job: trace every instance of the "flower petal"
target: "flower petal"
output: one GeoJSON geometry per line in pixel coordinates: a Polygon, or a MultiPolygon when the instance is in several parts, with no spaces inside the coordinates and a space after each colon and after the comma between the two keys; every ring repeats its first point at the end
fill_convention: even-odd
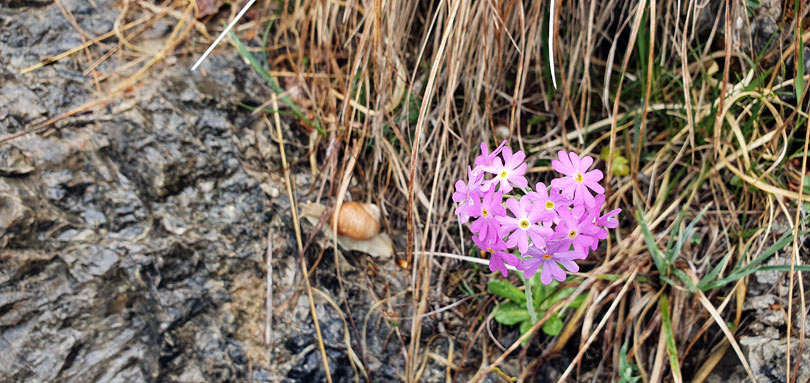
{"type": "Polygon", "coordinates": [[[503,179],[499,178],[495,178],[492,180],[500,180],[500,186],[498,190],[501,192],[506,193],[510,192],[513,188],[511,184],[509,182],[509,178],[503,179]]]}
{"type": "Polygon", "coordinates": [[[575,169],[573,165],[567,152],[561,150],[561,151],[558,152],[558,158],[562,164],[568,168],[572,173],[576,170],[575,169]]]}
{"type": "Polygon", "coordinates": [[[518,248],[521,253],[525,253],[528,249],[528,235],[526,231],[524,230],[517,230],[511,235],[517,235],[518,237],[518,248]]]}
{"type": "Polygon", "coordinates": [[[572,164],[572,168],[577,172],[583,173],[583,169],[582,168],[580,159],[578,155],[574,152],[569,152],[568,154],[572,164]]]}
{"type": "Polygon", "coordinates": [[[513,155],[511,150],[512,149],[507,146],[504,146],[502,151],[501,154],[504,160],[504,164],[509,163],[513,155]]]}
{"type": "MultiPolygon", "coordinates": [[[[528,182],[526,178],[522,175],[510,175],[507,180],[516,187],[521,188],[525,188],[528,186],[528,182]]],[[[526,164],[523,164],[524,168],[524,172],[526,164]]]]}
{"type": "Polygon", "coordinates": [[[589,156],[585,156],[581,158],[581,170],[586,171],[588,170],[593,163],[593,158],[589,156]]]}
{"type": "Polygon", "coordinates": [[[601,170],[597,169],[595,169],[583,174],[584,181],[588,181],[597,182],[601,180],[603,178],[603,174],[601,170]]]}
{"type": "Polygon", "coordinates": [[[543,267],[541,271],[541,281],[544,285],[548,285],[551,283],[553,276],[552,277],[551,265],[550,267],[551,262],[543,262],[543,267]]]}
{"type": "Polygon", "coordinates": [[[532,258],[520,261],[518,268],[524,272],[524,278],[528,279],[532,277],[538,270],[542,262],[542,258],[532,258]]]}
{"type": "Polygon", "coordinates": [[[507,162],[507,166],[510,168],[514,168],[516,167],[524,161],[525,157],[525,153],[522,151],[518,151],[518,152],[511,156],[507,162]]]}
{"type": "Polygon", "coordinates": [[[519,219],[526,215],[524,210],[520,203],[520,202],[513,198],[508,198],[506,201],[507,208],[512,212],[516,219],[519,219]]]}
{"type": "Polygon", "coordinates": [[[566,278],[566,274],[564,270],[555,262],[553,262],[554,267],[552,269],[553,278],[560,282],[564,282],[566,278]]]}

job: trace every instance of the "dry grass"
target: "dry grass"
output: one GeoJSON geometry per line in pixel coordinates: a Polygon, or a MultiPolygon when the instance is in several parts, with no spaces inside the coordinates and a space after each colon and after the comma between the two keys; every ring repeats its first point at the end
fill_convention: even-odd
{"type": "MultiPolygon", "coordinates": [[[[751,375],[736,339],[747,330],[743,305],[751,275],[734,278],[734,271],[766,254],[778,238],[794,238],[792,251],[769,253],[784,263],[779,284],[790,288],[780,307],[789,323],[784,336],[799,334],[800,350],[805,349],[806,302],[802,277],[802,242],[807,219],[798,201],[810,201],[802,175],[807,173],[807,77],[797,70],[798,43],[810,41],[810,32],[799,22],[809,11],[796,0],[798,11],[785,9],[777,22],[782,28],[763,51],[754,50],[749,26],[758,13],[741,0],[708,1],[634,0],[560,1],[553,10],[546,1],[306,1],[258,1],[250,20],[237,26],[236,33],[264,70],[260,71],[288,110],[293,104],[301,132],[310,137],[312,175],[319,193],[338,205],[348,196],[378,204],[383,209],[385,231],[406,245],[396,261],[410,272],[410,290],[380,298],[368,313],[407,296],[410,306],[398,316],[410,319],[407,335],[395,329],[406,363],[403,381],[419,381],[428,363],[443,365],[448,379],[532,377],[540,365],[564,353],[574,358],[558,381],[575,380],[589,369],[596,381],[619,381],[620,350],[626,345],[626,361],[638,366],[643,382],[703,382],[731,347],[751,375]],[[607,146],[610,154],[597,163],[607,174],[609,208],[623,208],[620,229],[567,285],[589,293],[589,302],[571,316],[563,333],[552,339],[538,339],[534,330],[524,336],[535,343],[519,352],[520,341],[500,350],[491,339],[492,299],[454,303],[463,298],[462,290],[446,288],[453,276],[468,265],[436,253],[461,253],[470,246],[462,241],[449,196],[483,140],[492,143],[505,138],[527,153],[534,183],[546,179],[549,161],[560,148],[595,155],[607,146]],[[446,328],[440,337],[423,338],[421,320],[444,310],[472,325],[446,328]],[[613,175],[614,157],[620,154],[630,163],[630,176],[613,175]],[[549,51],[553,51],[557,77],[552,79],[549,51]],[[801,324],[790,323],[798,309],[801,324]]],[[[133,86],[148,68],[171,52],[199,26],[191,22],[177,27],[165,49],[144,59],[144,65],[103,94],[112,97],[133,86]]],[[[365,323],[361,335],[349,311],[351,341],[363,355],[351,358],[361,379],[373,375],[365,361],[365,323]]],[[[191,20],[195,2],[166,2],[156,16],[191,20]]],[[[123,17],[115,34],[119,38],[142,22],[123,17]]],[[[328,303],[349,312],[344,294],[328,303]]],[[[786,365],[787,381],[795,381],[797,365],[786,365]]],[[[227,19],[238,11],[236,4],[220,18],[227,19]]],[[[186,44],[198,55],[204,44],[186,44]]],[[[123,39],[116,49],[132,49],[123,39]]],[[[69,53],[79,53],[97,38],[69,53]]]]}
{"type": "MultiPolygon", "coordinates": [[[[806,131],[806,114],[795,105],[803,105],[804,94],[796,92],[794,66],[783,64],[793,57],[795,36],[807,37],[793,19],[778,20],[786,26],[764,53],[739,48],[751,36],[731,28],[731,19],[750,19],[742,1],[713,2],[698,8],[695,1],[633,1],[563,2],[553,11],[546,2],[450,2],[284,3],[273,36],[269,67],[295,72],[296,103],[326,125],[321,187],[328,186],[340,202],[354,180],[353,196],[382,205],[392,237],[408,237],[400,262],[411,270],[411,331],[406,344],[404,381],[419,381],[428,356],[436,357],[436,342],[422,339],[420,322],[425,313],[457,298],[437,296],[434,292],[459,264],[454,259],[433,259],[438,251],[462,252],[449,195],[455,180],[462,177],[481,140],[491,142],[505,138],[528,153],[539,172],[559,148],[591,153],[608,146],[610,154],[604,163],[610,187],[609,206],[624,208],[624,224],[604,251],[590,261],[591,270],[568,283],[592,296],[588,309],[574,315],[562,336],[541,342],[543,353],[528,355],[525,350],[508,372],[498,368],[521,344],[517,341],[503,353],[481,336],[491,317],[460,335],[461,357],[450,354],[439,361],[458,379],[461,371],[476,372],[474,381],[488,374],[532,376],[533,367],[556,356],[570,339],[581,339],[575,356],[559,381],[578,372],[588,349],[603,356],[596,369],[598,380],[618,380],[620,347],[630,345],[627,357],[639,367],[643,381],[703,381],[731,346],[752,376],[735,336],[744,332],[742,305],[749,277],[744,277],[703,289],[697,287],[702,278],[715,269],[717,277],[728,276],[737,262],[743,265],[755,259],[783,233],[793,230],[794,250],[788,253],[792,271],[799,264],[800,228],[804,223],[795,201],[808,200],[803,188],[806,153],[801,153],[802,173],[787,158],[801,148],[793,137],[806,131]],[[612,177],[613,152],[628,157],[632,176],[612,177]],[[548,40],[554,42],[559,89],[552,89],[548,40]],[[757,58],[775,54],[784,58],[775,66],[757,58]],[[703,208],[705,213],[693,224],[688,238],[682,233],[703,208]],[[654,252],[665,254],[664,266],[656,265],[654,252]],[[720,22],[700,31],[715,14],[720,22]],[[661,249],[674,238],[683,245],[661,249]],[[548,19],[555,20],[548,39],[548,19]]],[[[781,279],[791,287],[783,310],[806,312],[805,301],[793,305],[793,285],[804,295],[800,276],[781,279]]]]}

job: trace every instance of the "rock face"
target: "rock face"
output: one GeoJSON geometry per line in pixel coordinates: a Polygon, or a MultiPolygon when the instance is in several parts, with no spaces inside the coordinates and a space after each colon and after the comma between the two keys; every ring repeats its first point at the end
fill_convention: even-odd
{"type": "MultiPolygon", "coordinates": [[[[762,382],[777,381],[785,381],[786,377],[785,369],[786,363],[786,343],[779,339],[772,339],[766,336],[757,336],[755,337],[743,337],[740,341],[740,345],[746,354],[752,370],[757,380],[762,382]]],[[[791,346],[792,358],[791,366],[793,366],[798,358],[802,359],[800,366],[806,366],[810,365],[810,353],[799,353],[799,338],[793,338],[791,346]]],[[[810,371],[805,367],[798,370],[798,377],[796,381],[802,382],[810,379],[810,371]]]]}
{"type": "MultiPolygon", "coordinates": [[[[0,144],[0,382],[169,382],[246,381],[249,370],[248,350],[251,342],[261,344],[261,339],[243,331],[244,323],[264,321],[260,311],[247,313],[250,303],[235,294],[251,289],[263,292],[265,237],[273,219],[279,220],[257,181],[243,170],[234,140],[235,129],[252,121],[247,110],[238,108],[235,100],[251,99],[249,88],[262,91],[237,55],[210,57],[207,76],[189,72],[186,63],[156,71],[143,87],[102,111],[64,119],[49,133],[29,135],[0,144]],[[258,286],[245,286],[245,281],[259,281],[258,286]]],[[[80,43],[80,38],[56,7],[46,1],[13,1],[0,4],[0,136],[14,133],[93,99],[92,81],[69,59],[21,76],[20,69],[80,43]]],[[[110,31],[118,12],[115,1],[97,1],[98,11],[85,1],[62,1],[90,34],[110,31]]],[[[254,380],[270,380],[272,375],[255,368],[254,380]]],[[[289,249],[282,244],[276,247],[282,255],[289,249]]],[[[263,306],[263,294],[256,301],[263,306]]]]}

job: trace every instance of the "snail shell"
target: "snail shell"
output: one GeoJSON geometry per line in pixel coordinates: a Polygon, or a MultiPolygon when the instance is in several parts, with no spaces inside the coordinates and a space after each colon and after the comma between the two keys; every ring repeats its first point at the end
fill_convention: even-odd
{"type": "Polygon", "coordinates": [[[380,213],[379,209],[376,205],[349,201],[342,204],[338,217],[337,230],[337,234],[360,240],[366,240],[370,239],[378,234],[380,230],[380,213]]]}

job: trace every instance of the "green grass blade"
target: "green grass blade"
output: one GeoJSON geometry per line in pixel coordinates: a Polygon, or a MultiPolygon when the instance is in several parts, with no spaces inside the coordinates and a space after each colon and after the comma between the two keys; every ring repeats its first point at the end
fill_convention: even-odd
{"type": "Polygon", "coordinates": [[[669,311],[668,294],[662,294],[659,299],[659,303],[662,319],[662,329],[665,337],[666,349],[668,354],[673,375],[680,379],[681,373],[678,360],[678,353],[671,324],[671,319],[669,311]]]}
{"type": "Polygon", "coordinates": [[[679,237],[678,234],[680,226],[683,216],[685,209],[681,210],[677,217],[665,249],[667,252],[672,253],[673,245],[676,237],[679,237]]]}
{"type": "Polygon", "coordinates": [[[680,269],[674,268],[673,270],[673,274],[679,279],[680,279],[690,292],[695,292],[697,291],[697,287],[694,283],[687,275],[684,271],[680,269]]]}
{"type": "Polygon", "coordinates": [[[704,291],[709,290],[705,287],[717,277],[724,266],[728,261],[732,255],[732,251],[728,251],[730,252],[707,274],[700,280],[698,284],[698,288],[704,291]]]}
{"type": "Polygon", "coordinates": [[[290,108],[297,118],[304,121],[315,129],[320,134],[325,137],[326,135],[324,130],[317,121],[312,121],[307,118],[288,96],[283,95],[284,91],[272,75],[266,71],[262,65],[233,32],[230,32],[230,36],[235,43],[239,52],[251,65],[255,71],[261,75],[272,90],[281,95],[281,101],[290,108]]]}
{"type": "Polygon", "coordinates": [[[643,211],[639,208],[636,212],[636,217],[641,227],[645,242],[650,252],[657,270],[662,277],[666,277],[668,274],[668,266],[663,254],[656,244],[653,236],[649,229],[647,222],[644,218],[643,211]]]}
{"type": "MultiPolygon", "coordinates": [[[[790,230],[783,235],[779,240],[769,247],[759,256],[753,260],[748,264],[740,268],[738,271],[742,271],[750,269],[754,269],[755,267],[769,258],[773,255],[778,251],[782,249],[793,241],[793,232],[794,231],[790,230]]],[[[809,231],[804,231],[799,234],[801,236],[807,233],[809,231]]]]}
{"type": "MultiPolygon", "coordinates": [[[[764,251],[761,255],[745,266],[735,268],[728,276],[707,285],[704,290],[712,289],[737,280],[769,266],[762,266],[758,267],[758,265],[766,260],[778,251],[782,249],[793,241],[792,231],[788,231],[776,242],[764,251]]],[[[798,235],[800,236],[807,234],[810,230],[805,230],[798,235]]]]}
{"type": "Polygon", "coordinates": [[[679,255],[683,245],[685,241],[689,239],[694,231],[695,226],[702,217],[706,212],[710,206],[708,203],[697,215],[694,220],[692,220],[685,230],[678,235],[678,239],[673,252],[669,261],[670,265],[674,262],[674,258],[679,255]]]}
{"type": "MultiPolygon", "coordinates": [[[[797,60],[795,81],[795,91],[797,100],[801,100],[805,88],[804,77],[804,65],[805,61],[804,56],[804,44],[800,44],[797,50],[797,60]]],[[[802,36],[802,22],[797,22],[797,27],[795,36],[802,36]]],[[[799,5],[801,0],[794,0],[794,14],[799,15],[799,5]]]]}
{"type": "MultiPolygon", "coordinates": [[[[788,265],[768,265],[764,266],[761,266],[754,271],[771,271],[786,272],[790,272],[792,266],[788,265]]],[[[810,265],[793,265],[794,271],[801,272],[810,272],[810,265]]]]}

